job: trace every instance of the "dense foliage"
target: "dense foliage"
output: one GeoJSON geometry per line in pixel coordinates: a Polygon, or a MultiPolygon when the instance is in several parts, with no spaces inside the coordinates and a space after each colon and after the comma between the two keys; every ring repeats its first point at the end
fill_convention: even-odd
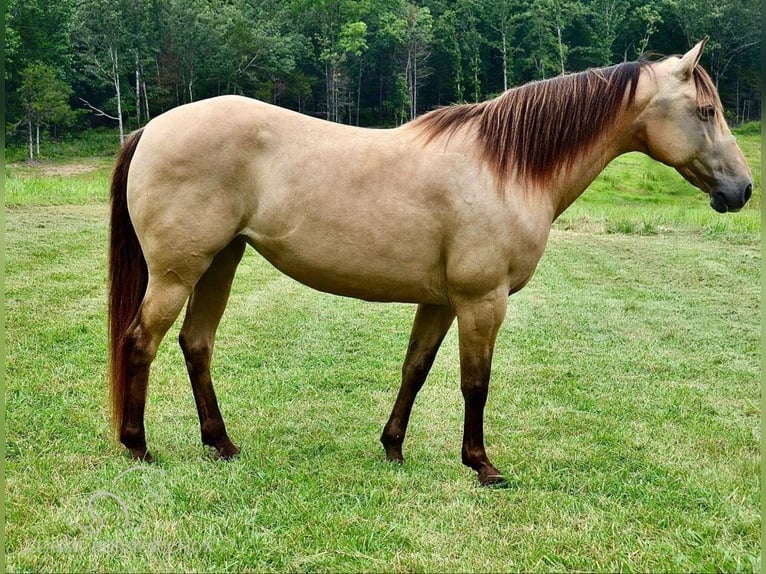
{"type": "Polygon", "coordinates": [[[228,93],[244,94],[335,121],[363,125],[395,125],[441,104],[480,100],[527,81],[638,58],[650,53],[681,53],[706,34],[711,37],[703,62],[717,83],[731,123],[757,119],[760,114],[760,3],[749,0],[458,0],[36,0],[9,0],[6,15],[6,79],[8,135],[19,141],[29,140],[31,154],[33,135],[100,124],[119,125],[127,132],[163,111],[186,102],[228,93]]]}

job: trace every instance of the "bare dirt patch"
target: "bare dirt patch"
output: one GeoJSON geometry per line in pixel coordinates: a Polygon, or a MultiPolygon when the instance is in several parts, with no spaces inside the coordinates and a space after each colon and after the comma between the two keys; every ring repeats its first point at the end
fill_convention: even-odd
{"type": "Polygon", "coordinates": [[[43,176],[58,176],[63,177],[84,174],[97,170],[101,164],[97,159],[92,160],[85,159],[61,164],[43,161],[33,161],[17,162],[9,165],[9,167],[20,169],[30,173],[34,173],[43,176]]]}

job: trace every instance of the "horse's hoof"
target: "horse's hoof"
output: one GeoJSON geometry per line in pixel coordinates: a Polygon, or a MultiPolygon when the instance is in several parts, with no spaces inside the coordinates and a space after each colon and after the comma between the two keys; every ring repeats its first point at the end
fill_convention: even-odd
{"type": "Polygon", "coordinates": [[[400,449],[392,449],[390,450],[386,449],[386,461],[390,463],[403,464],[404,460],[402,453],[400,449]]]}
{"type": "Polygon", "coordinates": [[[217,459],[228,461],[239,455],[240,451],[234,444],[227,440],[227,443],[217,448],[218,452],[217,459]]]}
{"type": "Polygon", "coordinates": [[[479,472],[479,481],[481,486],[484,487],[496,489],[505,489],[510,488],[510,485],[503,475],[493,469],[493,471],[487,471],[479,472]]]}
{"type": "Polygon", "coordinates": [[[383,442],[386,456],[386,461],[389,462],[401,464],[404,460],[402,451],[401,446],[387,444],[383,442]]]}
{"type": "Polygon", "coordinates": [[[154,459],[152,455],[144,448],[129,448],[130,455],[132,460],[135,460],[148,463],[153,463],[154,459]]]}

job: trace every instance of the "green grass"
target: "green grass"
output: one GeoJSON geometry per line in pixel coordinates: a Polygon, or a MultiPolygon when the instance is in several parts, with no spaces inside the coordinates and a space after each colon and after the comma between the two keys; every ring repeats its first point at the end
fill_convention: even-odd
{"type": "Polygon", "coordinates": [[[153,467],[131,463],[112,439],[107,417],[105,292],[107,169],[60,178],[82,187],[70,204],[56,198],[54,181],[45,200],[34,195],[38,168],[11,168],[20,185],[6,210],[6,560],[10,571],[679,571],[760,571],[759,467],[760,463],[760,225],[738,222],[747,212],[720,218],[690,190],[658,204],[631,197],[629,175],[613,173],[622,191],[602,200],[608,189],[590,189],[583,199],[582,213],[556,227],[533,282],[513,298],[498,342],[486,418],[487,447],[494,463],[510,477],[510,490],[483,490],[460,461],[462,414],[455,329],[450,332],[414,409],[403,466],[385,464],[378,438],[393,403],[413,309],[405,305],[375,305],[316,293],[279,274],[250,250],[241,266],[217,343],[213,374],[229,432],[243,452],[233,463],[217,462],[200,442],[196,410],[173,328],[154,363],[147,412],[148,442],[158,461],[153,467]],[[626,201],[609,213],[607,203],[626,201]]]}
{"type": "Polygon", "coordinates": [[[109,187],[108,180],[114,163],[112,158],[88,158],[74,161],[48,161],[31,164],[25,163],[13,164],[6,167],[5,192],[5,202],[7,206],[24,205],[69,205],[102,204],[107,200],[109,187]]]}

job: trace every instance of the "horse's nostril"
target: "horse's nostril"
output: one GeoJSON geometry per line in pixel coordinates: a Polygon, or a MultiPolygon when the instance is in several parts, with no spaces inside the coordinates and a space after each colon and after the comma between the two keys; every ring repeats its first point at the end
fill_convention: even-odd
{"type": "Polygon", "coordinates": [[[752,184],[748,184],[744,192],[744,202],[746,202],[751,198],[752,194],[752,184]]]}

